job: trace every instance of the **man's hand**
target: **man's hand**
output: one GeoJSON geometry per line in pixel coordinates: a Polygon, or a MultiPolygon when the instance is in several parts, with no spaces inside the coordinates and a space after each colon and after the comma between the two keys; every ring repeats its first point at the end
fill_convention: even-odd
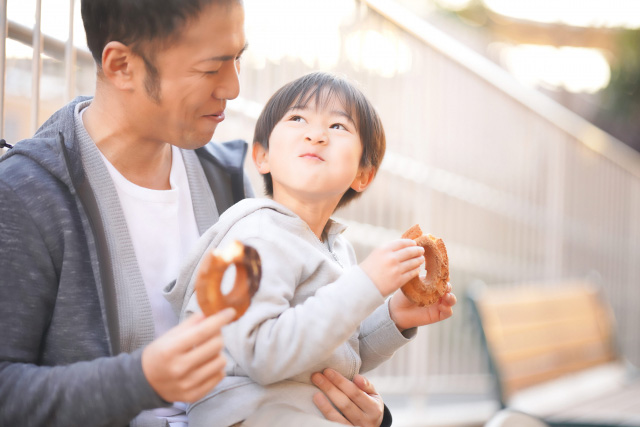
{"type": "Polygon", "coordinates": [[[402,291],[397,291],[392,297],[389,303],[389,310],[391,318],[394,322],[400,331],[414,327],[426,325],[447,319],[453,315],[453,307],[457,301],[456,297],[451,291],[451,285],[447,282],[447,292],[435,303],[426,307],[421,307],[408,299],[402,291]]]}
{"type": "Polygon", "coordinates": [[[380,427],[384,414],[384,405],[382,399],[373,386],[366,378],[360,375],[355,376],[353,382],[347,379],[337,372],[331,369],[326,369],[321,373],[314,373],[311,378],[313,383],[324,393],[318,392],[312,400],[328,420],[346,425],[369,427],[380,427]]]}
{"type": "Polygon", "coordinates": [[[143,371],[152,388],[165,400],[169,402],[181,401],[186,402],[193,402],[204,396],[218,384],[224,377],[224,370],[226,361],[221,352],[223,345],[223,339],[221,333],[221,328],[232,320],[235,315],[235,309],[226,309],[216,314],[205,318],[201,313],[195,314],[182,323],[171,329],[148,345],[142,352],[142,365],[143,371]]]}
{"type": "Polygon", "coordinates": [[[416,245],[415,241],[408,239],[399,239],[388,243],[373,250],[367,258],[359,264],[360,268],[368,275],[384,298],[386,297],[413,278],[418,276],[420,271],[420,266],[424,261],[424,248],[416,245]]]}

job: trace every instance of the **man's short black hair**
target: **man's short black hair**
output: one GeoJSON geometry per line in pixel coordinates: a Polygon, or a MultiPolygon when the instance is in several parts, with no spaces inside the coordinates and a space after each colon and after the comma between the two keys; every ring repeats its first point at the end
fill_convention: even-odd
{"type": "Polygon", "coordinates": [[[112,41],[118,41],[131,48],[134,52],[147,60],[149,56],[142,53],[143,49],[152,49],[158,45],[166,45],[177,39],[182,28],[188,20],[197,17],[204,7],[214,3],[227,4],[234,2],[242,4],[242,0],[82,0],[81,11],[87,40],[87,44],[98,67],[101,68],[102,54],[105,45],[112,41]]]}
{"type": "MultiPolygon", "coordinates": [[[[386,147],[386,140],[384,130],[380,119],[374,107],[359,89],[345,78],[331,73],[323,72],[313,72],[297,79],[280,88],[269,100],[262,111],[256,123],[253,141],[263,146],[268,152],[269,146],[269,138],[275,126],[290,108],[304,108],[312,101],[318,109],[335,99],[338,100],[352,120],[358,132],[362,146],[362,154],[359,167],[370,167],[377,171],[383,159],[386,147]]],[[[342,207],[362,193],[349,188],[340,201],[337,208],[342,207]]],[[[268,173],[263,175],[265,191],[269,196],[273,196],[273,184],[271,175],[268,173]]]]}

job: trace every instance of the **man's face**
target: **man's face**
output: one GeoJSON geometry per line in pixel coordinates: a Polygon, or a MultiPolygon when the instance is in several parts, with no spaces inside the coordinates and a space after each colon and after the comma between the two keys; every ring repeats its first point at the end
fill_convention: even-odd
{"type": "Polygon", "coordinates": [[[210,140],[218,124],[223,120],[227,100],[236,98],[239,93],[239,60],[246,44],[244,30],[244,12],[242,6],[234,2],[224,5],[214,4],[205,8],[197,18],[187,22],[180,35],[178,40],[165,49],[158,49],[152,61],[158,74],[155,78],[147,72],[140,77],[132,98],[132,105],[124,106],[130,110],[134,128],[141,138],[161,142],[167,142],[183,148],[198,148],[210,140]]]}

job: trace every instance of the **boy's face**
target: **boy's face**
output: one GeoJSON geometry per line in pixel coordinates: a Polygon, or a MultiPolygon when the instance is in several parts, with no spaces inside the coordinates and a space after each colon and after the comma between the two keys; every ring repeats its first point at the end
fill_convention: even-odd
{"type": "Polygon", "coordinates": [[[128,108],[143,138],[167,142],[185,148],[197,148],[209,142],[217,126],[223,120],[227,100],[236,98],[239,93],[239,60],[246,44],[244,30],[244,12],[241,5],[233,2],[226,5],[213,4],[205,8],[197,18],[186,23],[178,41],[163,49],[158,49],[153,62],[158,72],[157,83],[159,87],[155,95],[145,87],[145,75],[139,77],[136,95],[128,108]]]}
{"type": "Polygon", "coordinates": [[[337,203],[345,192],[355,185],[360,168],[362,145],[354,123],[341,104],[335,100],[330,101],[317,110],[315,103],[310,103],[303,109],[289,109],[274,128],[269,139],[269,150],[264,155],[264,162],[258,166],[260,173],[271,173],[273,184],[273,199],[282,202],[284,196],[302,201],[325,201],[337,203]]]}

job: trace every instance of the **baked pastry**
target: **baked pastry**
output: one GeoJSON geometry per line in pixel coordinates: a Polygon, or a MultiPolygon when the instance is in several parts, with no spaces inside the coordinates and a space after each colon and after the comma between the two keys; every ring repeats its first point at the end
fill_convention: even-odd
{"type": "Polygon", "coordinates": [[[401,287],[402,292],[412,301],[421,306],[428,306],[435,303],[446,293],[449,280],[449,263],[445,245],[442,239],[429,235],[424,235],[419,225],[416,224],[405,232],[401,237],[414,240],[417,244],[425,249],[424,255],[426,276],[422,274],[414,278],[401,287]]]}
{"type": "Polygon", "coordinates": [[[235,320],[239,319],[249,307],[252,296],[257,292],[261,276],[261,262],[258,253],[254,248],[245,245],[238,241],[234,241],[224,250],[217,249],[207,252],[198,269],[195,289],[197,294],[197,301],[204,314],[209,316],[227,307],[233,307],[236,311],[235,320]],[[232,290],[225,294],[222,292],[221,285],[224,273],[233,263],[235,267],[235,282],[232,290]]]}

